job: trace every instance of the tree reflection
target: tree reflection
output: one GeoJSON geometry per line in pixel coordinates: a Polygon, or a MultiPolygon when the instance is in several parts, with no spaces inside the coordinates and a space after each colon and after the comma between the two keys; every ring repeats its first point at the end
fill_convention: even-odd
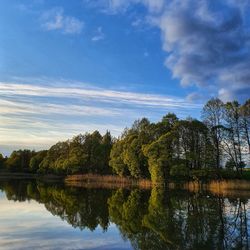
{"type": "Polygon", "coordinates": [[[0,189],[6,193],[6,197],[10,200],[22,202],[23,201],[32,199],[44,204],[47,210],[54,215],[66,221],[75,228],[94,230],[99,225],[105,232],[108,228],[110,223],[115,223],[121,234],[124,240],[129,240],[134,249],[244,249],[249,249],[249,223],[250,203],[248,199],[219,197],[210,193],[191,193],[186,191],[168,190],[164,188],[156,187],[149,191],[137,189],[130,190],[124,189],[111,190],[105,189],[87,189],[71,187],[66,187],[62,184],[45,184],[40,181],[8,181],[0,182],[0,189]]]}

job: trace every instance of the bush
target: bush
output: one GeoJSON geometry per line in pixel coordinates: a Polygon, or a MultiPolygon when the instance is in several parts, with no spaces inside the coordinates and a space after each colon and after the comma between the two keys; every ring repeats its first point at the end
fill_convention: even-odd
{"type": "Polygon", "coordinates": [[[202,180],[217,179],[218,177],[218,175],[215,170],[206,168],[203,169],[196,170],[192,170],[191,173],[191,177],[195,180],[202,180]]]}
{"type": "Polygon", "coordinates": [[[187,167],[183,164],[179,164],[181,165],[175,165],[171,168],[170,172],[170,176],[176,178],[185,179],[189,177],[189,171],[187,167]]]}

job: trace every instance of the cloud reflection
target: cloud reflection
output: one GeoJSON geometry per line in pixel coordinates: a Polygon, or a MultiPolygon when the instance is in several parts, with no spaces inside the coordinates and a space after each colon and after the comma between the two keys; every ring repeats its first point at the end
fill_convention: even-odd
{"type": "Polygon", "coordinates": [[[0,248],[9,250],[20,249],[90,249],[94,250],[101,249],[131,249],[129,243],[122,240],[116,227],[113,226],[109,227],[108,231],[104,233],[100,227],[92,232],[86,229],[82,231],[79,229],[73,228],[65,222],[54,216],[47,211],[43,204],[40,204],[34,201],[17,202],[9,201],[0,191],[0,248]]]}

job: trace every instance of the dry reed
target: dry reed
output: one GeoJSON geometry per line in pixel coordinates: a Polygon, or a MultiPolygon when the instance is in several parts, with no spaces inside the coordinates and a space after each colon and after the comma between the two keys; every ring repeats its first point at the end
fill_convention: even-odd
{"type": "Polygon", "coordinates": [[[111,188],[130,188],[136,186],[137,186],[143,189],[150,189],[153,185],[151,181],[149,180],[144,179],[138,180],[126,177],[115,176],[113,175],[101,175],[89,174],[85,174],[83,175],[74,175],[68,176],[65,178],[65,182],[67,185],[81,187],[111,188]]]}

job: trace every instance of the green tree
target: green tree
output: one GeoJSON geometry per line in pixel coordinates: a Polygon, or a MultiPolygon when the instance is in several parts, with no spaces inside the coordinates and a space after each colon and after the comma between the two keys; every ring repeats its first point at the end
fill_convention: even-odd
{"type": "Polygon", "coordinates": [[[5,164],[5,160],[4,156],[0,153],[0,172],[3,168],[4,170],[5,164]]]}
{"type": "Polygon", "coordinates": [[[48,151],[45,158],[42,161],[39,166],[39,171],[43,173],[52,173],[61,174],[65,172],[66,172],[66,167],[64,163],[65,160],[69,158],[69,141],[64,141],[66,142],[59,142],[51,147],[48,151]]]}
{"type": "Polygon", "coordinates": [[[174,142],[176,138],[176,133],[172,132],[169,132],[164,135],[161,136],[158,140],[151,143],[152,144],[146,145],[143,149],[143,151],[146,157],[148,158],[149,170],[151,177],[151,181],[154,183],[164,183],[169,178],[170,170],[171,167],[175,158],[174,146],[174,142]]]}
{"type": "Polygon", "coordinates": [[[26,149],[24,150],[13,151],[10,156],[6,161],[6,165],[9,170],[15,172],[22,172],[29,171],[29,164],[32,157],[34,156],[35,152],[26,149]]]}
{"type": "Polygon", "coordinates": [[[113,139],[110,132],[108,130],[105,135],[102,138],[102,143],[101,141],[102,149],[102,155],[103,169],[100,171],[104,174],[108,174],[111,173],[111,168],[109,166],[110,157],[110,153],[112,148],[113,143],[113,139]]]}
{"type": "Polygon", "coordinates": [[[39,170],[39,166],[43,160],[46,156],[47,154],[47,150],[41,150],[43,151],[36,152],[32,158],[30,159],[29,166],[30,170],[35,173],[36,172],[39,170]]]}
{"type": "Polygon", "coordinates": [[[152,140],[152,136],[151,125],[147,118],[143,118],[143,119],[135,121],[130,129],[126,129],[123,134],[121,138],[115,142],[111,151],[110,158],[110,165],[118,175],[124,175],[128,174],[135,178],[147,177],[149,176],[147,159],[143,153],[143,146],[147,144],[152,140]]]}
{"type": "Polygon", "coordinates": [[[123,140],[118,140],[113,144],[110,155],[110,159],[109,163],[114,172],[120,176],[123,176],[128,174],[128,168],[126,164],[124,163],[123,156],[123,150],[124,144],[123,140]]]}

